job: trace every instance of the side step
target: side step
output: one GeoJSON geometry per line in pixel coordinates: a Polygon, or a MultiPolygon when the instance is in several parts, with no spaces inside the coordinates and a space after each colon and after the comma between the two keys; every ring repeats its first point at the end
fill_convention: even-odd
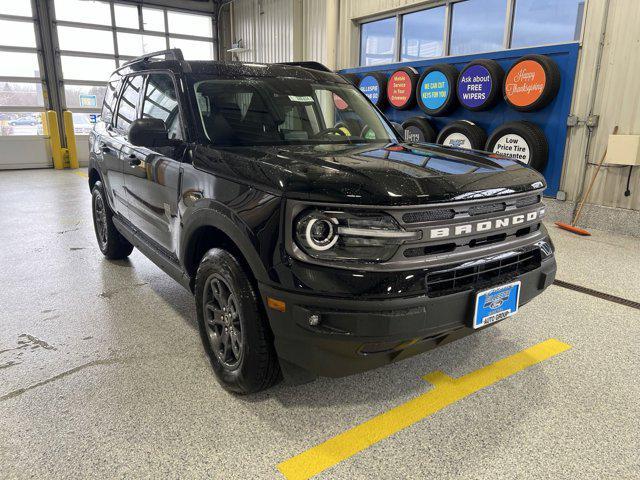
{"type": "Polygon", "coordinates": [[[144,254],[148,258],[161,269],[188,290],[191,291],[191,285],[190,278],[184,272],[178,263],[171,259],[163,252],[159,248],[155,248],[141,236],[144,235],[137,231],[120,218],[113,216],[113,221],[117,229],[124,237],[144,254]]]}

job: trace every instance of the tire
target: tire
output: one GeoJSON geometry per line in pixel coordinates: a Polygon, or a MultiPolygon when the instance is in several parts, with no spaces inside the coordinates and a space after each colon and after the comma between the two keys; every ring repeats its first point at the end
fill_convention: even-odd
{"type": "Polygon", "coordinates": [[[436,143],[446,146],[476,150],[483,150],[485,146],[487,138],[486,132],[479,126],[469,121],[461,120],[449,123],[439,132],[436,143]]]}
{"type": "Polygon", "coordinates": [[[443,116],[452,111],[457,105],[457,96],[455,92],[459,73],[457,69],[449,64],[436,64],[424,70],[417,83],[416,90],[416,101],[421,110],[431,116],[443,116]],[[435,89],[440,92],[444,92],[446,96],[440,100],[431,101],[423,97],[423,94],[432,93],[433,89],[423,88],[423,84],[425,80],[429,83],[436,81],[440,81],[445,82],[444,88],[435,89]]]}
{"type": "Polygon", "coordinates": [[[218,381],[226,390],[240,394],[254,393],[269,388],[281,379],[280,367],[273,344],[273,338],[254,287],[239,261],[232,254],[225,250],[215,248],[206,252],[200,263],[196,276],[195,293],[197,316],[202,342],[218,381]],[[225,334],[228,342],[223,349],[225,334]]]}
{"type": "MultiPolygon", "coordinates": [[[[483,111],[492,108],[497,102],[501,96],[504,75],[504,71],[496,61],[487,59],[481,59],[468,63],[460,73],[456,86],[456,92],[459,103],[465,108],[472,111],[483,111]],[[479,74],[483,76],[488,73],[490,77],[490,83],[488,87],[488,91],[479,92],[475,90],[471,92],[465,90],[463,83],[463,78],[474,77],[479,74]],[[471,94],[482,94],[483,98],[465,98],[465,95],[471,94]]],[[[476,84],[481,82],[471,82],[476,84]]]]}
{"type": "Polygon", "coordinates": [[[412,67],[402,67],[394,71],[387,82],[386,95],[387,93],[387,100],[390,106],[398,110],[404,110],[412,108],[415,104],[416,101],[415,90],[418,78],[418,71],[412,67]],[[398,91],[394,91],[395,85],[398,83],[393,81],[397,75],[401,75],[408,83],[402,89],[402,94],[400,95],[398,91]]]}
{"type": "Polygon", "coordinates": [[[386,95],[387,91],[387,79],[385,75],[380,73],[372,72],[364,75],[358,82],[358,87],[365,96],[376,106],[381,109],[387,105],[387,99],[386,95]]]}
{"type": "Polygon", "coordinates": [[[130,255],[133,249],[133,245],[118,231],[113,222],[113,213],[108,204],[101,181],[97,181],[92,190],[92,211],[94,228],[98,245],[101,251],[106,258],[112,260],[124,259],[130,255]]]}
{"type": "Polygon", "coordinates": [[[436,139],[436,132],[428,120],[423,117],[411,117],[402,124],[402,128],[404,129],[404,138],[406,142],[413,143],[434,143],[436,139]]]}
{"type": "Polygon", "coordinates": [[[524,121],[515,121],[506,123],[497,128],[491,135],[488,140],[486,146],[486,150],[497,154],[516,159],[540,172],[542,172],[546,166],[548,159],[548,143],[542,130],[536,125],[530,122],[524,121]],[[515,146],[528,149],[526,155],[510,151],[505,149],[515,146]],[[506,143],[509,139],[512,143],[506,143]]]}
{"type": "Polygon", "coordinates": [[[556,96],[559,90],[561,79],[560,71],[555,61],[554,61],[546,55],[525,55],[514,63],[505,75],[503,87],[503,95],[506,103],[512,108],[518,111],[525,112],[535,111],[543,108],[551,102],[556,96]],[[522,81],[516,77],[524,69],[528,69],[528,73],[534,77],[529,81],[525,80],[521,86],[523,87],[542,84],[542,90],[534,90],[528,93],[522,92],[518,93],[514,93],[514,88],[522,81]]]}
{"type": "Polygon", "coordinates": [[[353,120],[344,120],[335,124],[334,127],[335,128],[342,131],[346,136],[357,136],[362,130],[362,128],[357,121],[353,120]]]}

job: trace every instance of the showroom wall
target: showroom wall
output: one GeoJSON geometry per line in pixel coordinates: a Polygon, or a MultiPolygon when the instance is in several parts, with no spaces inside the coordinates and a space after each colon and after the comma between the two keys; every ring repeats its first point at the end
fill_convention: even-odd
{"type": "MultiPolygon", "coordinates": [[[[640,2],[633,0],[586,0],[582,25],[581,44],[570,113],[577,117],[578,125],[568,128],[563,171],[560,188],[570,202],[579,199],[584,186],[590,179],[594,167],[586,164],[598,161],[606,146],[609,134],[617,124],[620,134],[640,134],[640,99],[635,93],[637,80],[640,76],[640,63],[635,59],[640,38],[637,22],[640,17],[640,2]],[[599,115],[599,124],[591,129],[585,125],[588,115],[599,115]],[[624,98],[621,92],[633,92],[624,98]],[[604,48],[599,54],[601,40],[604,48]]],[[[248,60],[255,56],[263,61],[286,61],[300,59],[330,62],[332,57],[318,47],[314,47],[330,27],[331,16],[314,13],[315,0],[303,0],[301,9],[295,10],[296,0],[234,0],[235,12],[234,24],[249,35],[252,28],[258,28],[262,37],[277,39],[277,48],[269,43],[267,53],[260,53],[262,48],[260,44],[244,53],[244,58],[248,60]],[[303,25],[300,44],[305,46],[301,53],[293,50],[294,37],[278,34],[286,27],[282,24],[272,28],[267,16],[257,23],[252,23],[254,18],[266,15],[269,8],[279,12],[290,26],[303,25]],[[298,12],[298,17],[289,13],[298,12]]],[[[366,22],[447,3],[443,0],[339,0],[338,42],[336,64],[338,69],[359,67],[361,25],[366,22]]],[[[603,168],[588,203],[627,209],[640,210],[640,169],[634,167],[630,182],[631,196],[624,196],[629,169],[615,166],[603,168]]],[[[516,0],[505,1],[512,10],[516,0]]],[[[245,38],[237,33],[236,38],[245,38]]]]}

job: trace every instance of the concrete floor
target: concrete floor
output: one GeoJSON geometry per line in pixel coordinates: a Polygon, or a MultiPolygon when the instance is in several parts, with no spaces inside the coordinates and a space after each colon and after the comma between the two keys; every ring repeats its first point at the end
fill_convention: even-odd
{"type": "MultiPolygon", "coordinates": [[[[111,262],[104,260],[97,247],[91,223],[90,198],[85,179],[77,171],[0,172],[0,404],[0,478],[198,478],[243,479],[282,478],[276,465],[343,431],[433,388],[419,377],[438,369],[455,378],[553,337],[572,345],[571,349],[471,395],[318,475],[325,479],[396,478],[640,478],[640,420],[640,311],[553,285],[515,317],[465,339],[409,360],[367,373],[338,380],[323,379],[298,387],[281,385],[248,399],[229,395],[216,384],[202,350],[194,321],[195,313],[192,296],[135,250],[129,261],[111,262]]],[[[640,239],[597,232],[590,239],[551,229],[558,251],[558,278],[640,301],[640,239]]]]}

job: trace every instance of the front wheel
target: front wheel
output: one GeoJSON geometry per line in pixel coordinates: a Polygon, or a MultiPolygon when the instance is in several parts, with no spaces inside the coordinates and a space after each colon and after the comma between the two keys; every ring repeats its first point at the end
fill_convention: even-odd
{"type": "Polygon", "coordinates": [[[123,259],[129,256],[133,249],[133,245],[120,234],[113,222],[113,214],[107,202],[102,184],[99,180],[94,186],[92,190],[92,208],[94,228],[99,247],[105,257],[112,260],[123,259]]]}
{"type": "Polygon", "coordinates": [[[253,393],[270,387],[280,379],[280,368],[273,344],[273,339],[254,288],[238,260],[231,254],[224,250],[215,248],[208,251],[202,259],[196,275],[195,296],[199,328],[204,348],[218,380],[225,389],[240,394],[253,393]]]}

